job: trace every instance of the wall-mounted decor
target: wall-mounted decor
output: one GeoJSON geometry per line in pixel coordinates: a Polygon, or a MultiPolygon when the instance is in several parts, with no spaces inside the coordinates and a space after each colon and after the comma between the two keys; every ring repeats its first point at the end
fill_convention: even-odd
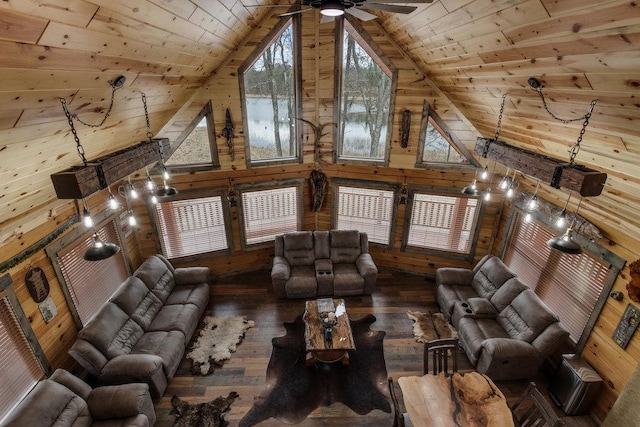
{"type": "Polygon", "coordinates": [[[233,143],[233,134],[234,128],[229,109],[227,107],[225,114],[225,126],[222,130],[222,134],[226,141],[228,148],[228,152],[232,162],[235,158],[233,143]]]}
{"type": "Polygon", "coordinates": [[[39,303],[45,300],[49,294],[50,288],[48,281],[44,272],[40,267],[34,267],[36,268],[31,268],[27,271],[25,279],[28,291],[35,302],[39,303]]]}
{"type": "Polygon", "coordinates": [[[310,180],[312,195],[312,211],[317,212],[321,209],[325,195],[326,186],[327,178],[325,174],[318,170],[313,170],[310,175],[310,180]]]}
{"type": "Polygon", "coordinates": [[[640,310],[631,304],[629,304],[626,309],[612,337],[615,342],[623,349],[627,346],[633,334],[637,328],[640,320],[640,310]]]}
{"type": "Polygon", "coordinates": [[[631,300],[635,302],[640,302],[640,258],[629,265],[631,280],[627,283],[626,287],[628,295],[631,300]]]}
{"type": "Polygon", "coordinates": [[[402,115],[401,134],[401,147],[405,149],[408,145],[408,141],[410,132],[411,118],[411,114],[410,110],[404,110],[402,115]]]}
{"type": "Polygon", "coordinates": [[[57,309],[53,300],[50,295],[39,304],[39,308],[45,322],[45,323],[49,323],[57,314],[57,309]]]}

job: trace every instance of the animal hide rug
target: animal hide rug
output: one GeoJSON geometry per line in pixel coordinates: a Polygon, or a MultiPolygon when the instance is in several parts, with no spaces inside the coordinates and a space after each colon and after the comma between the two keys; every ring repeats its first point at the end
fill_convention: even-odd
{"type": "Polygon", "coordinates": [[[407,315],[413,322],[413,334],[417,342],[424,342],[444,338],[450,338],[457,337],[457,333],[453,327],[448,322],[443,313],[424,313],[407,311],[407,315]]]}
{"type": "Polygon", "coordinates": [[[171,400],[173,408],[171,414],[176,415],[176,421],[173,427],[224,427],[229,424],[224,418],[225,413],[229,411],[231,405],[239,395],[235,391],[231,391],[227,397],[219,397],[210,402],[192,404],[174,395],[171,400]]]}

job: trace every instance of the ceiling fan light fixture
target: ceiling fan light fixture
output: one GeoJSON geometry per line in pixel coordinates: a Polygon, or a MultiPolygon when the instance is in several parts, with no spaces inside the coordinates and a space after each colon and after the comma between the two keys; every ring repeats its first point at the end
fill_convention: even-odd
{"type": "Polygon", "coordinates": [[[344,14],[344,6],[338,1],[333,0],[329,0],[322,3],[320,9],[320,13],[325,16],[335,17],[340,16],[344,14]]]}

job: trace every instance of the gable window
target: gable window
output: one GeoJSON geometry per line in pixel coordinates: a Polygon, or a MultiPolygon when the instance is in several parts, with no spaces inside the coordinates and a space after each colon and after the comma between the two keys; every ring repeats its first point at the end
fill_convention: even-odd
{"type": "MultiPolygon", "coordinates": [[[[5,275],[0,278],[0,349],[2,349],[2,358],[0,358],[0,377],[2,384],[0,391],[0,423],[12,411],[43,376],[49,366],[43,366],[29,342],[19,319],[23,318],[23,323],[29,325],[10,286],[12,281],[9,275],[5,275]]],[[[42,350],[38,347],[39,353],[42,350]]]]}
{"type": "Polygon", "coordinates": [[[480,204],[479,199],[459,195],[435,194],[414,190],[410,196],[410,203],[407,208],[408,220],[408,231],[405,231],[405,248],[441,251],[465,255],[471,254],[480,211],[480,204]]]}
{"type": "Polygon", "coordinates": [[[180,135],[179,135],[172,144],[172,152],[164,162],[168,169],[172,170],[189,169],[187,170],[208,169],[220,166],[218,155],[217,145],[211,101],[209,101],[200,111],[197,115],[180,135]]]}
{"type": "Polygon", "coordinates": [[[467,151],[460,141],[449,131],[446,125],[435,112],[430,107],[426,101],[423,106],[422,122],[420,130],[418,150],[416,167],[423,167],[435,163],[458,164],[467,164],[470,162],[468,157],[464,153],[467,151]]]}
{"type": "Polygon", "coordinates": [[[607,251],[599,248],[596,253],[586,250],[577,255],[566,254],[548,247],[546,242],[559,233],[538,221],[526,222],[520,212],[515,212],[512,221],[511,230],[507,239],[503,257],[504,261],[549,307],[560,319],[561,323],[570,333],[571,340],[575,343],[584,342],[590,331],[587,325],[599,315],[598,301],[608,294],[619,269],[613,265],[616,261],[603,259],[599,256],[607,251]]]}
{"type": "Polygon", "coordinates": [[[356,230],[367,233],[369,242],[391,245],[393,217],[394,219],[395,192],[393,188],[378,186],[366,187],[360,184],[351,185],[338,183],[334,187],[335,200],[334,223],[334,228],[341,230],[356,230]]]}
{"type": "Polygon", "coordinates": [[[223,200],[222,191],[217,194],[200,197],[185,198],[188,194],[181,193],[179,198],[161,202],[154,206],[156,223],[162,252],[167,258],[172,259],[200,254],[230,250],[228,225],[230,215],[223,200]]]}
{"type": "MultiPolygon", "coordinates": [[[[301,230],[302,224],[302,209],[301,205],[302,195],[302,180],[291,180],[291,182],[279,184],[261,184],[269,188],[255,190],[239,185],[238,189],[240,194],[243,237],[243,243],[248,246],[273,241],[278,234],[301,230]]],[[[253,184],[250,188],[256,188],[253,184]]]]}
{"type": "Polygon", "coordinates": [[[340,53],[335,57],[340,58],[339,75],[336,79],[339,105],[336,110],[337,116],[335,122],[339,123],[336,143],[339,160],[347,160],[384,162],[388,161],[392,104],[392,95],[396,72],[392,69],[388,60],[383,60],[373,47],[365,41],[348,21],[343,20],[341,43],[336,44],[340,53]]]}
{"type": "Polygon", "coordinates": [[[111,219],[97,226],[96,230],[99,236],[103,241],[112,242],[120,246],[121,250],[109,258],[99,261],[84,261],[84,252],[93,242],[92,232],[87,232],[71,241],[62,241],[58,245],[47,248],[47,253],[53,262],[69,304],[75,311],[75,320],[82,326],[86,325],[89,321],[127,278],[129,274],[129,269],[125,254],[125,248],[118,232],[115,221],[111,219]]]}
{"type": "Polygon", "coordinates": [[[297,132],[298,125],[295,117],[301,117],[299,86],[299,66],[297,58],[299,57],[298,20],[288,19],[281,28],[277,28],[265,44],[259,47],[256,51],[240,69],[240,82],[245,131],[245,140],[248,166],[268,163],[279,163],[299,161],[301,154],[297,132]]]}

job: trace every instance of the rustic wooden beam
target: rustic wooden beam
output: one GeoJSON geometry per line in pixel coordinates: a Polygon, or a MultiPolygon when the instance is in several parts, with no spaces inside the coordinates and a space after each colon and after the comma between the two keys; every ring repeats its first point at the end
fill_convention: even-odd
{"type": "Polygon", "coordinates": [[[601,194],[605,182],[607,178],[607,174],[579,165],[541,155],[521,148],[510,146],[503,142],[498,140],[483,138],[477,138],[475,152],[485,158],[493,160],[505,166],[535,178],[550,185],[555,188],[565,188],[576,192],[585,197],[597,196],[601,194]]]}
{"type": "Polygon", "coordinates": [[[79,199],[84,198],[116,182],[130,174],[152,163],[160,160],[160,145],[165,149],[169,147],[168,137],[143,141],[138,144],[96,159],[84,165],[74,166],[69,169],[50,175],[53,183],[58,199],[79,199]]]}

